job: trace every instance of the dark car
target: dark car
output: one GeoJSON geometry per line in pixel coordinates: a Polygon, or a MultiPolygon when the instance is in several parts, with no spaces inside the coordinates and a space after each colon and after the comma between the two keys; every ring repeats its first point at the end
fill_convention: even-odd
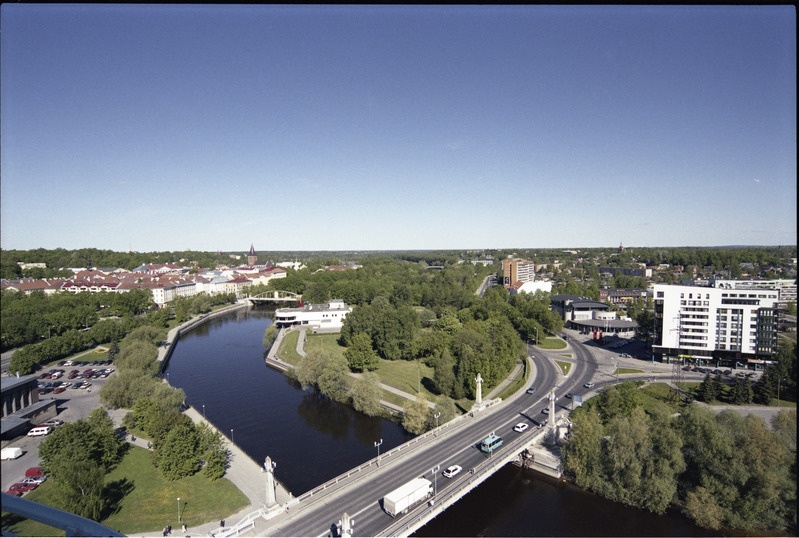
{"type": "Polygon", "coordinates": [[[573,393],[571,392],[564,394],[564,397],[568,399],[572,399],[573,397],[573,393]]]}

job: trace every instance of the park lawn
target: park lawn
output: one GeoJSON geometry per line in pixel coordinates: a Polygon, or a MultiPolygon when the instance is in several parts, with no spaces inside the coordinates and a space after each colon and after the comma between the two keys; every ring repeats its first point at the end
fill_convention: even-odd
{"type": "Polygon", "coordinates": [[[432,380],[434,373],[434,369],[418,361],[412,361],[398,360],[392,361],[380,359],[380,363],[378,368],[375,372],[383,383],[408,393],[414,396],[419,392],[420,378],[421,371],[421,392],[428,401],[433,401],[436,395],[429,391],[425,385],[425,379],[432,380]]]}
{"type": "Polygon", "coordinates": [[[565,349],[567,346],[566,342],[559,338],[553,337],[547,337],[536,346],[542,349],[551,350],[556,350],[565,349]]]}
{"type": "Polygon", "coordinates": [[[326,353],[332,356],[338,355],[343,356],[347,348],[338,344],[338,340],[341,334],[311,334],[310,332],[306,332],[307,339],[305,347],[306,354],[316,350],[322,353],[326,353]]]}
{"type": "Polygon", "coordinates": [[[298,364],[301,357],[296,351],[296,347],[299,335],[299,332],[295,331],[291,331],[286,334],[282,341],[276,356],[281,360],[295,366],[298,364]]]}
{"type": "MultiPolygon", "coordinates": [[[[125,534],[158,532],[168,524],[175,528],[181,528],[177,521],[177,497],[181,498],[182,521],[189,527],[224,519],[246,507],[249,503],[247,497],[226,478],[211,482],[198,473],[193,476],[171,482],[164,478],[152,464],[149,451],[139,447],[131,446],[121,463],[105,477],[106,494],[118,499],[115,512],[99,520],[101,524],[125,534]]],[[[31,520],[25,520],[11,526],[9,530],[20,536],[64,536],[64,532],[31,520]]],[[[52,493],[49,480],[25,497],[30,500],[50,505],[52,493]]]]}
{"type": "Polygon", "coordinates": [[[555,360],[556,364],[560,367],[564,376],[568,374],[572,366],[572,363],[564,361],[555,360]]]}

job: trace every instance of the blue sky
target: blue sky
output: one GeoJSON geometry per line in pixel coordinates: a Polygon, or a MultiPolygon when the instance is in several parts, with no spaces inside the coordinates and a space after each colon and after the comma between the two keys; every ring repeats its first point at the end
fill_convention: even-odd
{"type": "Polygon", "coordinates": [[[95,247],[122,251],[185,250],[284,250],[545,248],[615,246],[796,245],[796,20],[793,6],[644,7],[426,6],[216,6],[32,5],[4,3],[0,19],[0,151],[0,242],[4,249],[95,247]]]}

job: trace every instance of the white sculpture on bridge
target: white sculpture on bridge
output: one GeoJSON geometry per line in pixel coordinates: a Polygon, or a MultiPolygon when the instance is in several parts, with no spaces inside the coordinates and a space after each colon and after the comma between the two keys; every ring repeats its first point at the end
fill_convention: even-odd
{"type": "Polygon", "coordinates": [[[351,538],[352,536],[354,522],[349,515],[345,512],[342,517],[342,519],[338,521],[337,527],[338,527],[339,536],[343,538],[351,538]]]}
{"type": "Polygon", "coordinates": [[[266,481],[266,507],[269,508],[276,504],[275,485],[273,472],[277,462],[272,462],[271,458],[267,455],[264,465],[267,474],[266,481]]]}
{"type": "Polygon", "coordinates": [[[479,408],[482,404],[482,384],[483,380],[479,372],[475,380],[477,388],[476,389],[476,399],[475,406],[479,408]]]}

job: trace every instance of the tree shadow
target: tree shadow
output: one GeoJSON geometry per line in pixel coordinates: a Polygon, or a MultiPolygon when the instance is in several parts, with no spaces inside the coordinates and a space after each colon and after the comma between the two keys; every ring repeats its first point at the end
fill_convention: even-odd
{"type": "Polygon", "coordinates": [[[120,508],[121,502],[126,496],[134,490],[134,483],[125,478],[107,484],[103,489],[103,496],[107,501],[100,517],[101,521],[119,512],[120,508]]]}
{"type": "Polygon", "coordinates": [[[423,377],[421,382],[425,389],[427,389],[431,394],[439,395],[440,393],[434,381],[428,377],[423,377]]]}

